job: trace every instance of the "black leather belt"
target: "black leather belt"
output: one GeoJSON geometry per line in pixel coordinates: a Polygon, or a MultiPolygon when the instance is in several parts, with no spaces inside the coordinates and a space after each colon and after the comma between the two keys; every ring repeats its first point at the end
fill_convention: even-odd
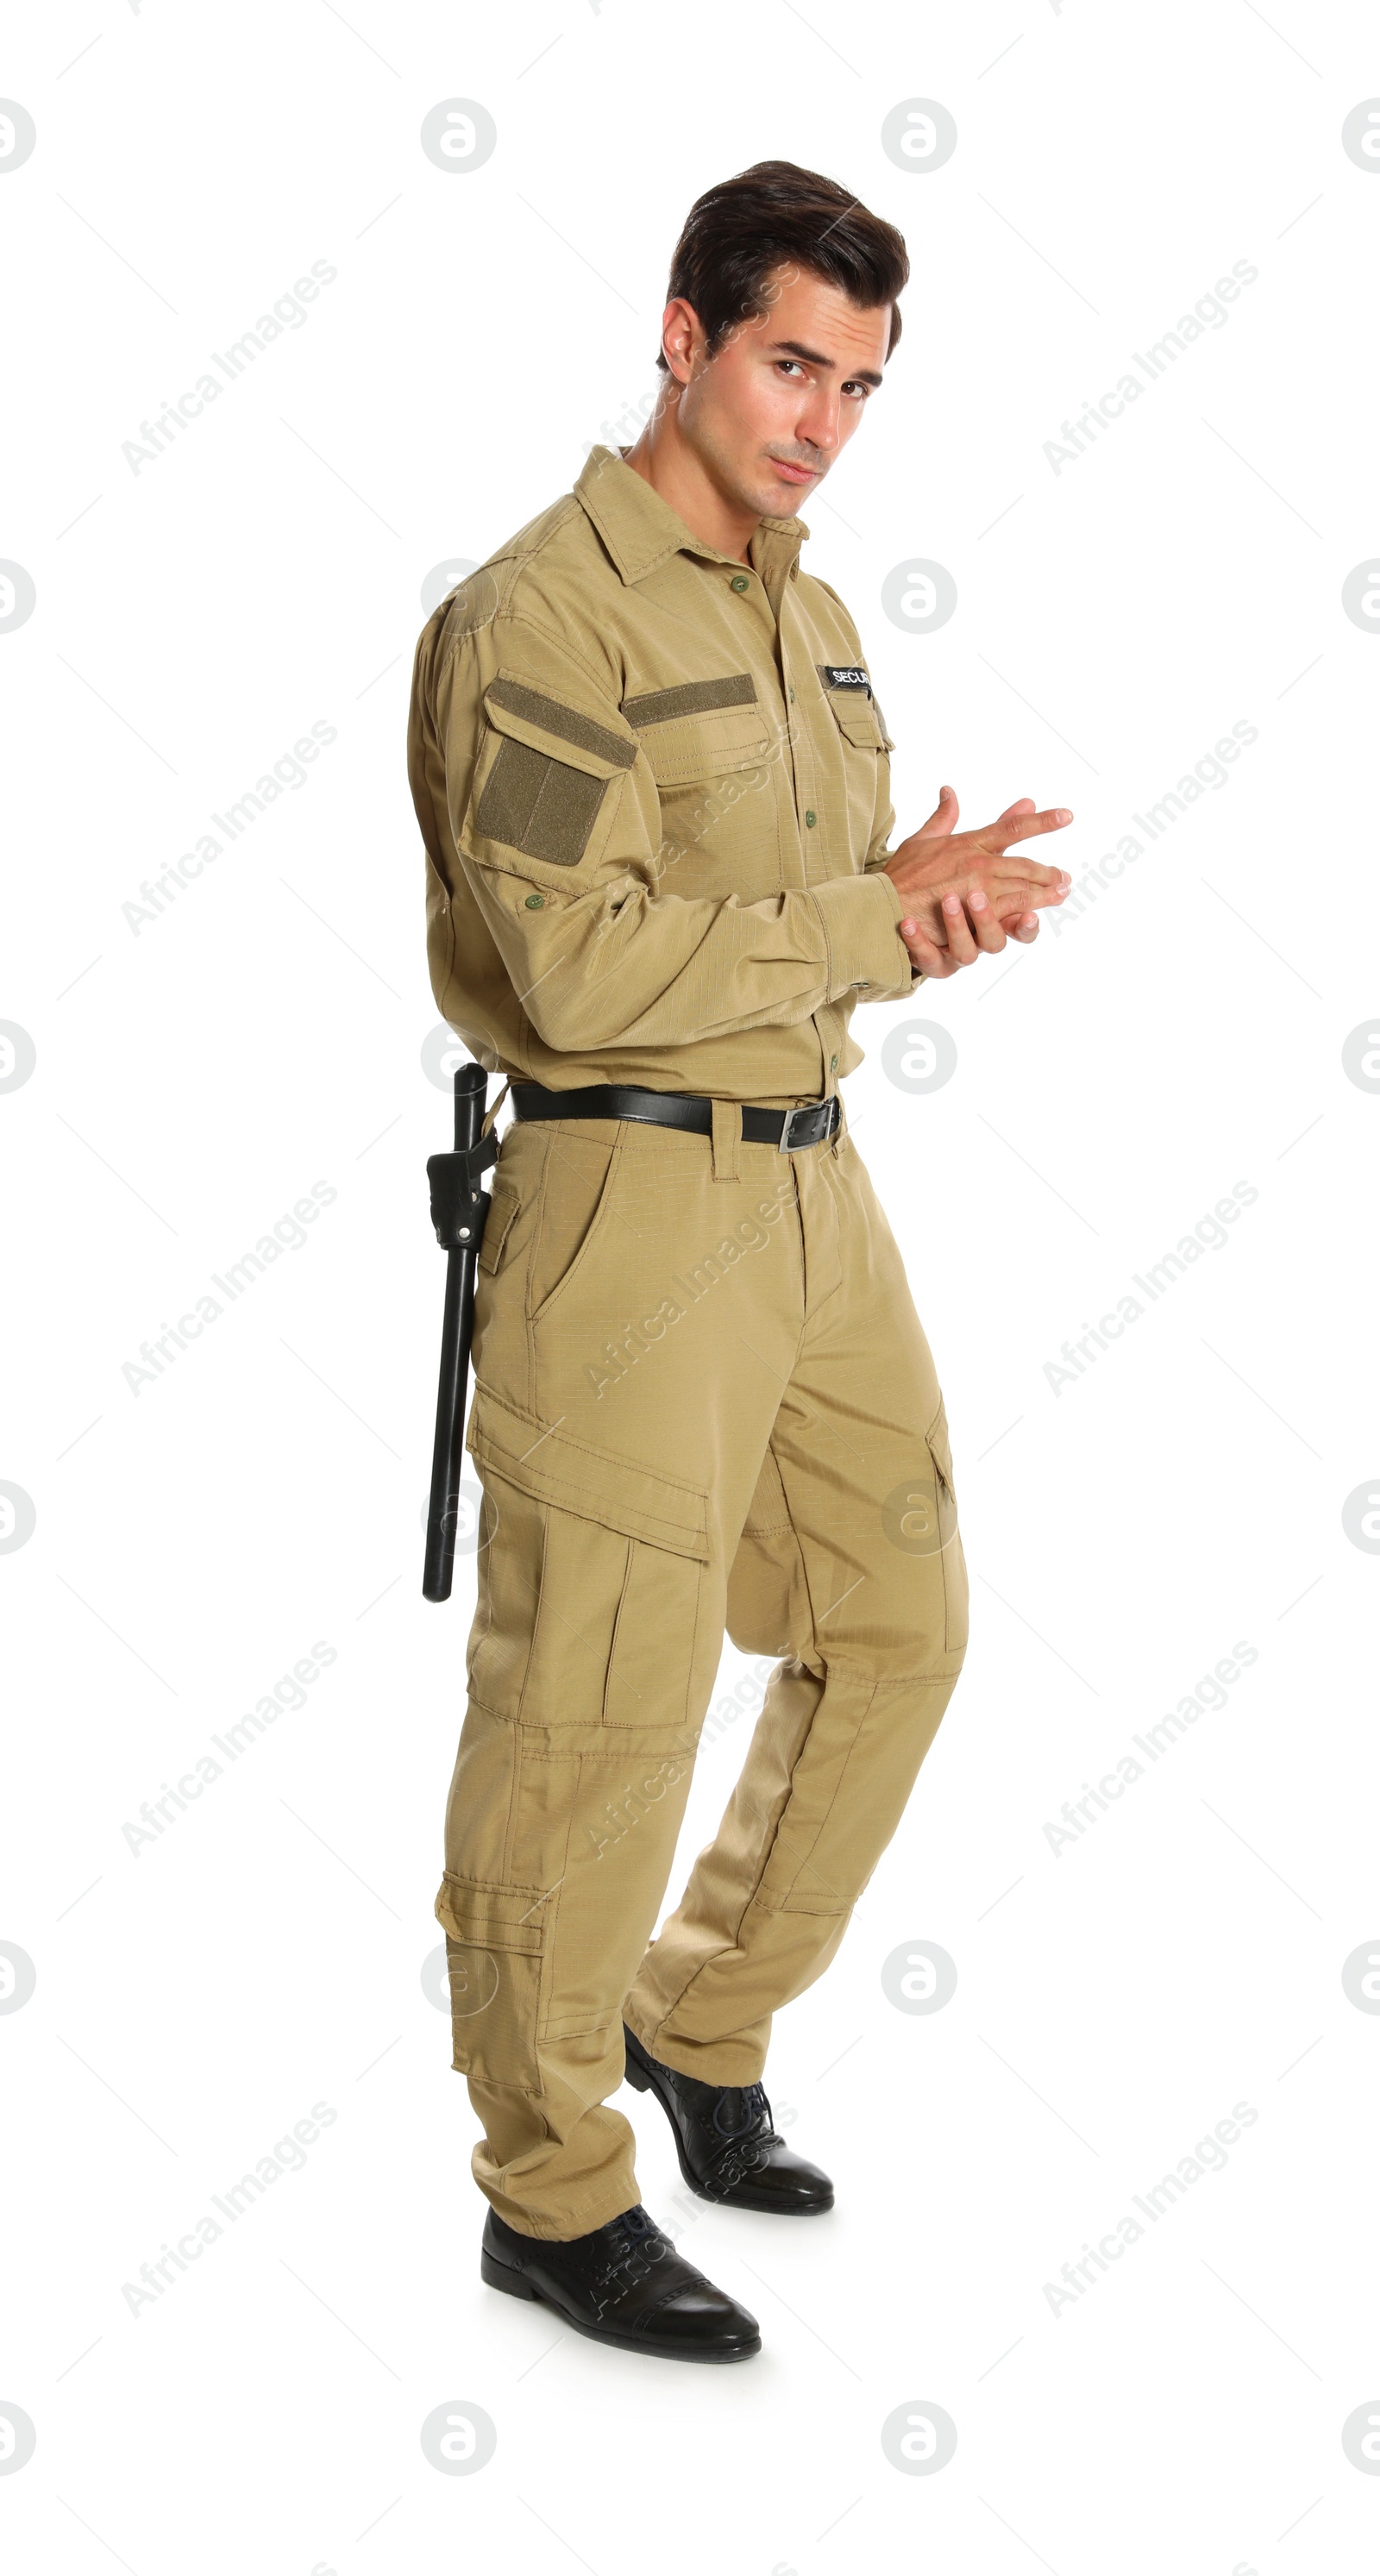
{"type": "MultiPolygon", "coordinates": [[[[626,1086],[605,1085],[555,1091],[534,1084],[513,1083],[510,1094],[518,1121],[570,1118],[625,1120],[653,1123],[708,1136],[712,1133],[712,1100],[707,1096],[672,1094],[626,1086]]],[[[840,1102],[836,1095],[783,1112],[742,1105],[741,1130],[744,1141],[769,1143],[788,1153],[833,1138],[841,1124],[840,1102]]]]}

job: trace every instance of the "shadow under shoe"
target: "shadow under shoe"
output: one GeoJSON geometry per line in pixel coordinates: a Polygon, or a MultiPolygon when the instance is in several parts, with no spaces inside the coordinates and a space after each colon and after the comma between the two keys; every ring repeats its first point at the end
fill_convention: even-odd
{"type": "Polygon", "coordinates": [[[512,2230],[491,2207],[485,2223],[481,2249],[481,2276],[487,2284],[510,2295],[547,2304],[575,2330],[606,2345],[663,2357],[706,2362],[732,2362],[758,2353],[762,2343],[756,2319],[682,2257],[639,2203],[602,2227],[573,2240],[545,2241],[512,2230]]]}
{"type": "Polygon", "coordinates": [[[791,2152],[773,2126],[769,2102],[760,2083],[742,2087],[716,2087],[684,2075],[652,2058],[625,2024],[625,2077],[636,2090],[653,2092],[668,2114],[683,2178],[697,2195],[716,2204],[778,2214],[819,2214],[833,2207],[833,2183],[820,2168],[791,2152]]]}

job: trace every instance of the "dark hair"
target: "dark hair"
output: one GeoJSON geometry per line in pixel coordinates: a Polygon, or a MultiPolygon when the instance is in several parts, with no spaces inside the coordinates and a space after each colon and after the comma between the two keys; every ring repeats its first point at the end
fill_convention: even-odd
{"type": "Polygon", "coordinates": [[[672,258],[667,300],[682,298],[692,306],[706,335],[708,354],[714,356],[734,327],[765,312],[767,280],[775,270],[791,264],[828,281],[861,308],[892,303],[888,358],[899,340],[902,320],[896,300],[910,275],[904,238],[896,228],[871,213],[835,181],[782,160],[758,163],[706,192],[691,208],[672,258]]]}

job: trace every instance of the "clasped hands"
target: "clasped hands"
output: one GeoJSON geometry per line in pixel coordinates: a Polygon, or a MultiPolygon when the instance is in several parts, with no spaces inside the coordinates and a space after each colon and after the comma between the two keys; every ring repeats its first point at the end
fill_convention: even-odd
{"type": "Polygon", "coordinates": [[[960,808],[953,788],[945,786],[933,815],[884,863],[904,907],[898,928],[915,966],[929,978],[943,978],[974,962],[979,953],[999,953],[1010,938],[1029,945],[1039,933],[1038,909],[1063,902],[1072,879],[1067,872],[1009,852],[1011,844],[1066,827],[1073,819],[1068,809],[1037,810],[1029,797],[1014,802],[991,826],[959,835],[954,830],[960,808]]]}

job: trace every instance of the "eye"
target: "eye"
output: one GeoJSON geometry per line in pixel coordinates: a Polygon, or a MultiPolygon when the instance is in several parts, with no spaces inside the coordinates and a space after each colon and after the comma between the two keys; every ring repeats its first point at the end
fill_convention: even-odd
{"type": "Polygon", "coordinates": [[[788,372],[792,371],[800,375],[804,375],[804,369],[800,362],[793,359],[784,358],[775,362],[782,371],[788,372]]]}
{"type": "Polygon", "coordinates": [[[849,380],[842,388],[844,393],[865,401],[870,395],[873,388],[856,380],[849,380]]]}

